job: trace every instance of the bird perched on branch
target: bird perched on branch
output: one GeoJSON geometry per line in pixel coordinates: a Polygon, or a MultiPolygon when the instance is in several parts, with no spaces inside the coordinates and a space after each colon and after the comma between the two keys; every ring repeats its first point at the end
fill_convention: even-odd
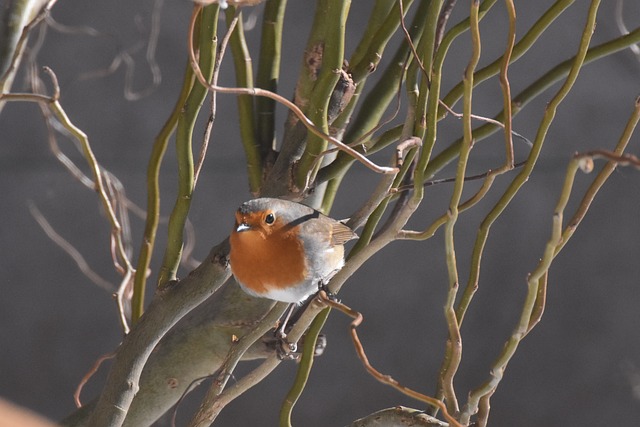
{"type": "Polygon", "coordinates": [[[259,198],[243,203],[235,214],[236,221],[230,237],[230,268],[237,281],[246,292],[252,295],[290,303],[300,303],[318,291],[319,287],[327,283],[344,265],[344,243],[358,237],[349,227],[338,221],[328,217],[309,207],[295,202],[270,198],[259,198]]]}

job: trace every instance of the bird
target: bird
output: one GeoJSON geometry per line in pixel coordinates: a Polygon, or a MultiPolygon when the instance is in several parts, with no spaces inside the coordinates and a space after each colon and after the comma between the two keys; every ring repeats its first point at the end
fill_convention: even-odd
{"type": "Polygon", "coordinates": [[[344,243],[357,237],[353,230],[344,224],[300,203],[274,198],[256,198],[243,203],[235,213],[235,223],[229,238],[230,247],[229,260],[231,272],[242,289],[250,295],[288,303],[300,304],[317,292],[344,266],[344,243]]]}

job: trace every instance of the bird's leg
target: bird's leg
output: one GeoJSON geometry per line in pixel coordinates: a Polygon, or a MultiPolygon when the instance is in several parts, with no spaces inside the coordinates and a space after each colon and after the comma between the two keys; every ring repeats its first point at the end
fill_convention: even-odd
{"type": "Polygon", "coordinates": [[[286,329],[287,327],[293,311],[295,308],[296,304],[292,303],[291,303],[287,309],[285,313],[284,318],[277,330],[276,329],[275,335],[279,338],[286,338],[286,329]]]}
{"type": "MultiPolygon", "coordinates": [[[[285,312],[284,319],[276,330],[274,334],[276,341],[276,350],[280,359],[296,359],[300,356],[297,352],[297,343],[292,343],[287,340],[287,333],[291,328],[299,319],[301,315],[314,300],[318,294],[308,298],[295,310],[299,304],[292,303],[285,312]]],[[[318,284],[319,292],[324,292],[327,299],[338,303],[340,302],[334,294],[328,291],[322,280],[318,284]]],[[[322,354],[326,345],[326,337],[322,336],[322,338],[319,337],[315,351],[316,356],[322,354]]]]}
{"type": "Polygon", "coordinates": [[[281,360],[290,359],[296,359],[297,343],[292,343],[287,340],[287,334],[286,332],[288,324],[296,304],[291,303],[287,309],[283,320],[280,325],[276,330],[274,334],[279,344],[276,349],[278,356],[281,360]]]}

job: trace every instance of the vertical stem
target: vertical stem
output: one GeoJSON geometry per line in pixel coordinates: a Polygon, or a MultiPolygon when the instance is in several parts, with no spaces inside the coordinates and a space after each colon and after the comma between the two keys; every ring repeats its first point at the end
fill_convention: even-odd
{"type": "Polygon", "coordinates": [[[331,311],[331,308],[325,308],[316,316],[309,328],[304,338],[304,344],[302,354],[294,382],[285,399],[283,402],[280,413],[280,427],[291,427],[291,416],[295,405],[305,388],[314,361],[317,339],[331,311]]]}
{"type": "MultiPolygon", "coordinates": [[[[241,95],[237,96],[241,140],[245,153],[250,192],[255,195],[259,194],[262,178],[262,162],[260,148],[256,143],[255,121],[254,114],[254,97],[247,95],[241,95]]],[[[237,12],[239,17],[235,30],[231,36],[230,43],[234,61],[237,87],[254,88],[251,56],[245,41],[241,12],[237,12]]],[[[233,20],[236,14],[236,8],[229,7],[226,12],[227,26],[233,20]]]]}
{"type": "Polygon", "coordinates": [[[182,88],[177,101],[167,121],[156,138],[152,149],[147,168],[147,205],[144,234],[135,274],[132,301],[132,322],[135,323],[142,315],[144,311],[144,300],[148,271],[153,253],[160,214],[160,197],[159,176],[163,158],[171,136],[176,127],[181,111],[194,84],[194,75],[191,67],[187,64],[182,88]]]}
{"type": "MultiPolygon", "coordinates": [[[[541,261],[528,278],[528,290],[518,324],[505,345],[504,349],[492,367],[489,380],[470,392],[468,401],[462,411],[460,420],[462,424],[469,424],[471,415],[477,413],[480,400],[483,399],[482,411],[488,411],[490,407],[489,402],[490,395],[494,393],[502,378],[508,363],[514,354],[523,337],[527,334],[538,296],[538,290],[541,280],[548,270],[562,235],[562,221],[563,213],[569,198],[575,174],[579,166],[578,159],[573,159],[569,165],[562,191],[553,216],[552,234],[547,244],[541,261]]],[[[490,226],[503,211],[529,176],[535,164],[558,107],[572,88],[583,65],[595,26],[600,0],[592,0],[586,24],[580,41],[580,45],[567,79],[549,103],[540,124],[532,150],[523,170],[512,182],[507,190],[483,222],[477,238],[472,261],[472,268],[479,268],[480,259],[490,226]]],[[[457,312],[458,318],[462,319],[477,285],[468,284],[457,312]]],[[[480,413],[479,417],[482,421],[487,419],[489,413],[480,413]]]]}
{"type": "MultiPolygon", "coordinates": [[[[346,144],[352,145],[362,139],[362,144],[366,144],[368,135],[381,125],[381,121],[385,112],[388,108],[393,99],[400,96],[401,84],[406,71],[406,62],[412,59],[407,56],[410,52],[409,41],[405,39],[395,52],[393,57],[383,74],[360,103],[361,107],[357,115],[351,122],[344,138],[346,144]]],[[[353,163],[355,158],[344,153],[339,153],[334,161],[319,171],[318,181],[326,181],[326,175],[322,176],[323,172],[332,175],[323,203],[329,206],[333,203],[333,196],[339,187],[346,172],[353,163]]],[[[410,27],[410,37],[413,44],[418,42],[426,24],[425,18],[429,2],[420,2],[412,23],[410,27]]],[[[356,94],[349,107],[353,108],[360,96],[365,80],[361,80],[358,85],[356,94]]],[[[338,119],[348,121],[350,111],[346,110],[338,119]]],[[[373,153],[374,152],[360,145],[355,147],[363,152],[373,153]]]]}
{"type": "Polygon", "coordinates": [[[591,7],[588,21],[581,39],[579,49],[573,61],[571,68],[565,81],[560,89],[548,104],[528,158],[523,168],[510,184],[507,189],[482,222],[478,231],[472,255],[470,277],[457,310],[458,318],[461,324],[469,304],[478,287],[481,259],[491,226],[503,212],[520,189],[528,179],[538,159],[548,131],[554,119],[558,107],[572,88],[583,65],[587,54],[599,1],[594,0],[591,7]]]}
{"type": "Polygon", "coordinates": [[[472,0],[470,15],[470,29],[472,45],[472,54],[464,74],[464,87],[463,130],[464,137],[459,158],[453,192],[449,205],[448,220],[445,226],[445,251],[449,280],[449,291],[445,308],[445,317],[447,322],[449,334],[445,356],[440,374],[440,382],[437,396],[441,394],[445,398],[448,411],[454,414],[458,413],[459,409],[454,387],[453,381],[462,357],[462,341],[459,326],[454,307],[459,284],[456,262],[454,238],[454,229],[458,216],[458,208],[462,195],[468,159],[473,144],[471,119],[473,86],[473,74],[480,58],[481,48],[478,13],[479,5],[479,0],[472,0]]]}
{"type": "MultiPolygon", "coordinates": [[[[175,279],[182,252],[184,227],[190,207],[193,189],[194,169],[192,146],[193,130],[201,107],[208,92],[207,88],[196,82],[191,91],[183,109],[177,125],[176,146],[178,165],[178,195],[172,212],[169,219],[168,230],[168,241],[159,275],[158,282],[161,285],[175,279]]],[[[218,7],[216,3],[202,9],[199,43],[199,65],[203,74],[210,80],[213,72],[217,39],[215,35],[217,30],[218,7]]]]}
{"type": "Polygon", "coordinates": [[[508,69],[515,43],[516,19],[516,12],[513,0],[505,0],[506,5],[509,17],[509,29],[507,47],[504,54],[500,70],[500,84],[503,92],[504,116],[504,128],[506,151],[506,157],[505,168],[512,169],[514,162],[514,153],[512,135],[512,121],[511,92],[508,77],[508,69]]]}
{"type": "MultiPolygon", "coordinates": [[[[434,103],[433,99],[438,97],[439,93],[431,94],[433,73],[433,61],[436,50],[435,44],[437,39],[437,24],[442,6],[443,0],[432,0],[429,4],[426,20],[426,24],[417,49],[424,67],[428,75],[422,75],[422,78],[419,89],[419,98],[416,107],[416,117],[413,134],[423,139],[427,130],[426,118],[427,112],[434,103]]],[[[435,134],[432,140],[426,138],[417,169],[424,169],[432,150],[435,140],[435,134]]]]}
{"type": "MultiPolygon", "coordinates": [[[[256,86],[277,93],[280,69],[282,42],[282,32],[287,0],[270,0],[266,2],[263,19],[260,52],[256,82],[256,86]]],[[[261,156],[264,160],[270,152],[275,149],[275,101],[265,97],[257,97],[255,101],[257,125],[256,133],[257,141],[260,146],[261,156]]]]}
{"type": "MultiPolygon", "coordinates": [[[[325,133],[329,133],[327,111],[331,95],[339,78],[339,75],[344,59],[345,27],[349,9],[351,4],[350,0],[320,0],[317,13],[323,14],[326,27],[324,41],[324,49],[321,71],[311,96],[307,114],[311,121],[325,133]]],[[[308,182],[312,182],[320,163],[315,160],[327,148],[327,141],[314,134],[309,133],[306,148],[298,164],[295,181],[298,188],[305,188],[308,182]]]]}

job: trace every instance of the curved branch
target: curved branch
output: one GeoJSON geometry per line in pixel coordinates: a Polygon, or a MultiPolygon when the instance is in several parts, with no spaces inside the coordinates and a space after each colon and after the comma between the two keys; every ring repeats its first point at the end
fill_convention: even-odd
{"type": "Polygon", "coordinates": [[[107,378],[105,385],[88,425],[121,426],[139,386],[139,381],[142,370],[152,351],[168,330],[193,308],[201,303],[211,295],[229,278],[230,274],[227,263],[228,244],[226,240],[211,250],[210,254],[197,269],[180,282],[173,281],[158,289],[157,293],[144,315],[131,331],[124,339],[117,352],[116,358],[107,378]]]}
{"type": "MultiPolygon", "coordinates": [[[[346,145],[337,139],[325,133],[314,124],[294,103],[283,97],[270,91],[258,88],[235,88],[225,87],[209,84],[201,72],[194,53],[192,38],[190,35],[189,40],[189,53],[192,67],[200,83],[210,90],[225,93],[243,95],[260,96],[272,99],[282,104],[294,113],[307,129],[317,136],[335,145],[338,149],[347,153],[354,157],[364,165],[376,173],[392,174],[397,172],[397,168],[379,166],[352,148],[346,145]]],[[[190,26],[190,34],[193,33],[195,18],[202,8],[195,4],[190,26]]]]}

